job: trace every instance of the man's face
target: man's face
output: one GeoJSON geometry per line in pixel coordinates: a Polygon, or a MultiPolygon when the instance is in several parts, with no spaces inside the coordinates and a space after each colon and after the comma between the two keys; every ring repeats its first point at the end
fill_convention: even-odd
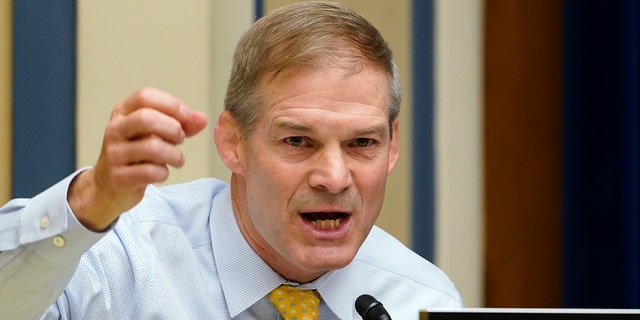
{"type": "Polygon", "coordinates": [[[291,281],[310,282],[329,270],[342,268],[351,262],[375,222],[382,206],[386,180],[397,160],[398,152],[398,127],[396,122],[389,129],[387,78],[383,69],[367,66],[357,73],[329,66],[312,69],[297,69],[285,70],[273,79],[263,81],[261,88],[266,107],[249,139],[240,141],[238,149],[241,169],[234,171],[234,204],[239,224],[244,236],[257,253],[276,271],[291,281]]]}

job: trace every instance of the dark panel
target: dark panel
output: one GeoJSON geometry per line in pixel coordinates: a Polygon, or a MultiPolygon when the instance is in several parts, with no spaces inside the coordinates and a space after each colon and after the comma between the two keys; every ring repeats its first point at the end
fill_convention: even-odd
{"type": "Polygon", "coordinates": [[[75,0],[41,1],[29,1],[15,0],[13,4],[13,125],[12,188],[13,197],[31,197],[43,190],[74,170],[75,166],[75,40],[75,0]]]}
{"type": "Polygon", "coordinates": [[[635,0],[603,1],[584,1],[566,0],[564,11],[565,30],[564,71],[565,100],[563,105],[565,120],[564,143],[565,165],[564,256],[564,298],[566,307],[619,308],[640,308],[640,79],[639,57],[640,3],[635,0]]]}
{"type": "Polygon", "coordinates": [[[435,176],[434,171],[434,117],[433,113],[434,103],[433,54],[433,36],[434,32],[433,1],[413,0],[412,5],[412,60],[413,107],[412,124],[413,128],[412,143],[413,178],[412,187],[412,249],[430,261],[434,260],[434,214],[435,210],[434,197],[435,176]]]}

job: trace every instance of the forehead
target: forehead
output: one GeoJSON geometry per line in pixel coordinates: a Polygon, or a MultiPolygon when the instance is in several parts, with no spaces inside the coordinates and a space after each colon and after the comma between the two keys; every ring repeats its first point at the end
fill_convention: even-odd
{"type": "Polygon", "coordinates": [[[264,106],[263,112],[274,115],[289,110],[299,109],[320,110],[356,115],[383,115],[388,119],[388,106],[389,98],[387,73],[381,68],[370,64],[361,64],[357,69],[326,64],[315,68],[305,67],[288,68],[273,76],[264,78],[261,84],[261,90],[264,106]]]}

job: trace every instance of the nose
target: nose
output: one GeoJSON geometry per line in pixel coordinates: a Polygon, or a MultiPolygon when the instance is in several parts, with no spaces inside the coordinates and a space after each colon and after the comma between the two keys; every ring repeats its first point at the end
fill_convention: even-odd
{"type": "Polygon", "coordinates": [[[341,148],[337,147],[333,148],[326,148],[319,152],[314,160],[313,169],[309,177],[309,183],[312,188],[321,189],[332,194],[337,194],[345,190],[351,186],[353,182],[351,169],[349,166],[347,157],[341,148]]]}

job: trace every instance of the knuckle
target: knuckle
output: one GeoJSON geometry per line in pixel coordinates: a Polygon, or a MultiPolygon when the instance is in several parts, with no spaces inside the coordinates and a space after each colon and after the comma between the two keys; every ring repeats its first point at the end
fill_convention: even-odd
{"type": "Polygon", "coordinates": [[[132,116],[135,117],[135,122],[139,123],[137,124],[146,128],[153,126],[155,119],[153,116],[153,114],[152,110],[147,108],[143,108],[136,111],[132,116]]]}
{"type": "Polygon", "coordinates": [[[119,166],[120,165],[120,161],[123,157],[121,148],[115,146],[109,145],[104,147],[104,153],[103,158],[107,168],[115,168],[119,166]]]}
{"type": "Polygon", "coordinates": [[[144,106],[148,100],[149,100],[157,93],[157,89],[153,87],[148,86],[138,89],[134,94],[134,100],[137,106],[144,106]]]}
{"type": "Polygon", "coordinates": [[[148,155],[155,157],[162,153],[162,147],[163,147],[158,139],[150,138],[144,143],[144,149],[148,155]]]}
{"type": "Polygon", "coordinates": [[[158,91],[157,90],[155,87],[149,86],[145,86],[140,88],[136,91],[136,96],[143,99],[148,97],[154,94],[158,91]]]}
{"type": "Polygon", "coordinates": [[[163,181],[167,179],[169,175],[169,169],[164,165],[160,165],[146,164],[140,167],[140,171],[141,177],[142,175],[141,181],[142,180],[146,183],[150,183],[163,181]]]}
{"type": "Polygon", "coordinates": [[[116,121],[112,121],[107,124],[104,134],[105,138],[105,139],[109,140],[115,138],[120,135],[118,134],[120,127],[119,123],[115,122],[116,121]]]}

